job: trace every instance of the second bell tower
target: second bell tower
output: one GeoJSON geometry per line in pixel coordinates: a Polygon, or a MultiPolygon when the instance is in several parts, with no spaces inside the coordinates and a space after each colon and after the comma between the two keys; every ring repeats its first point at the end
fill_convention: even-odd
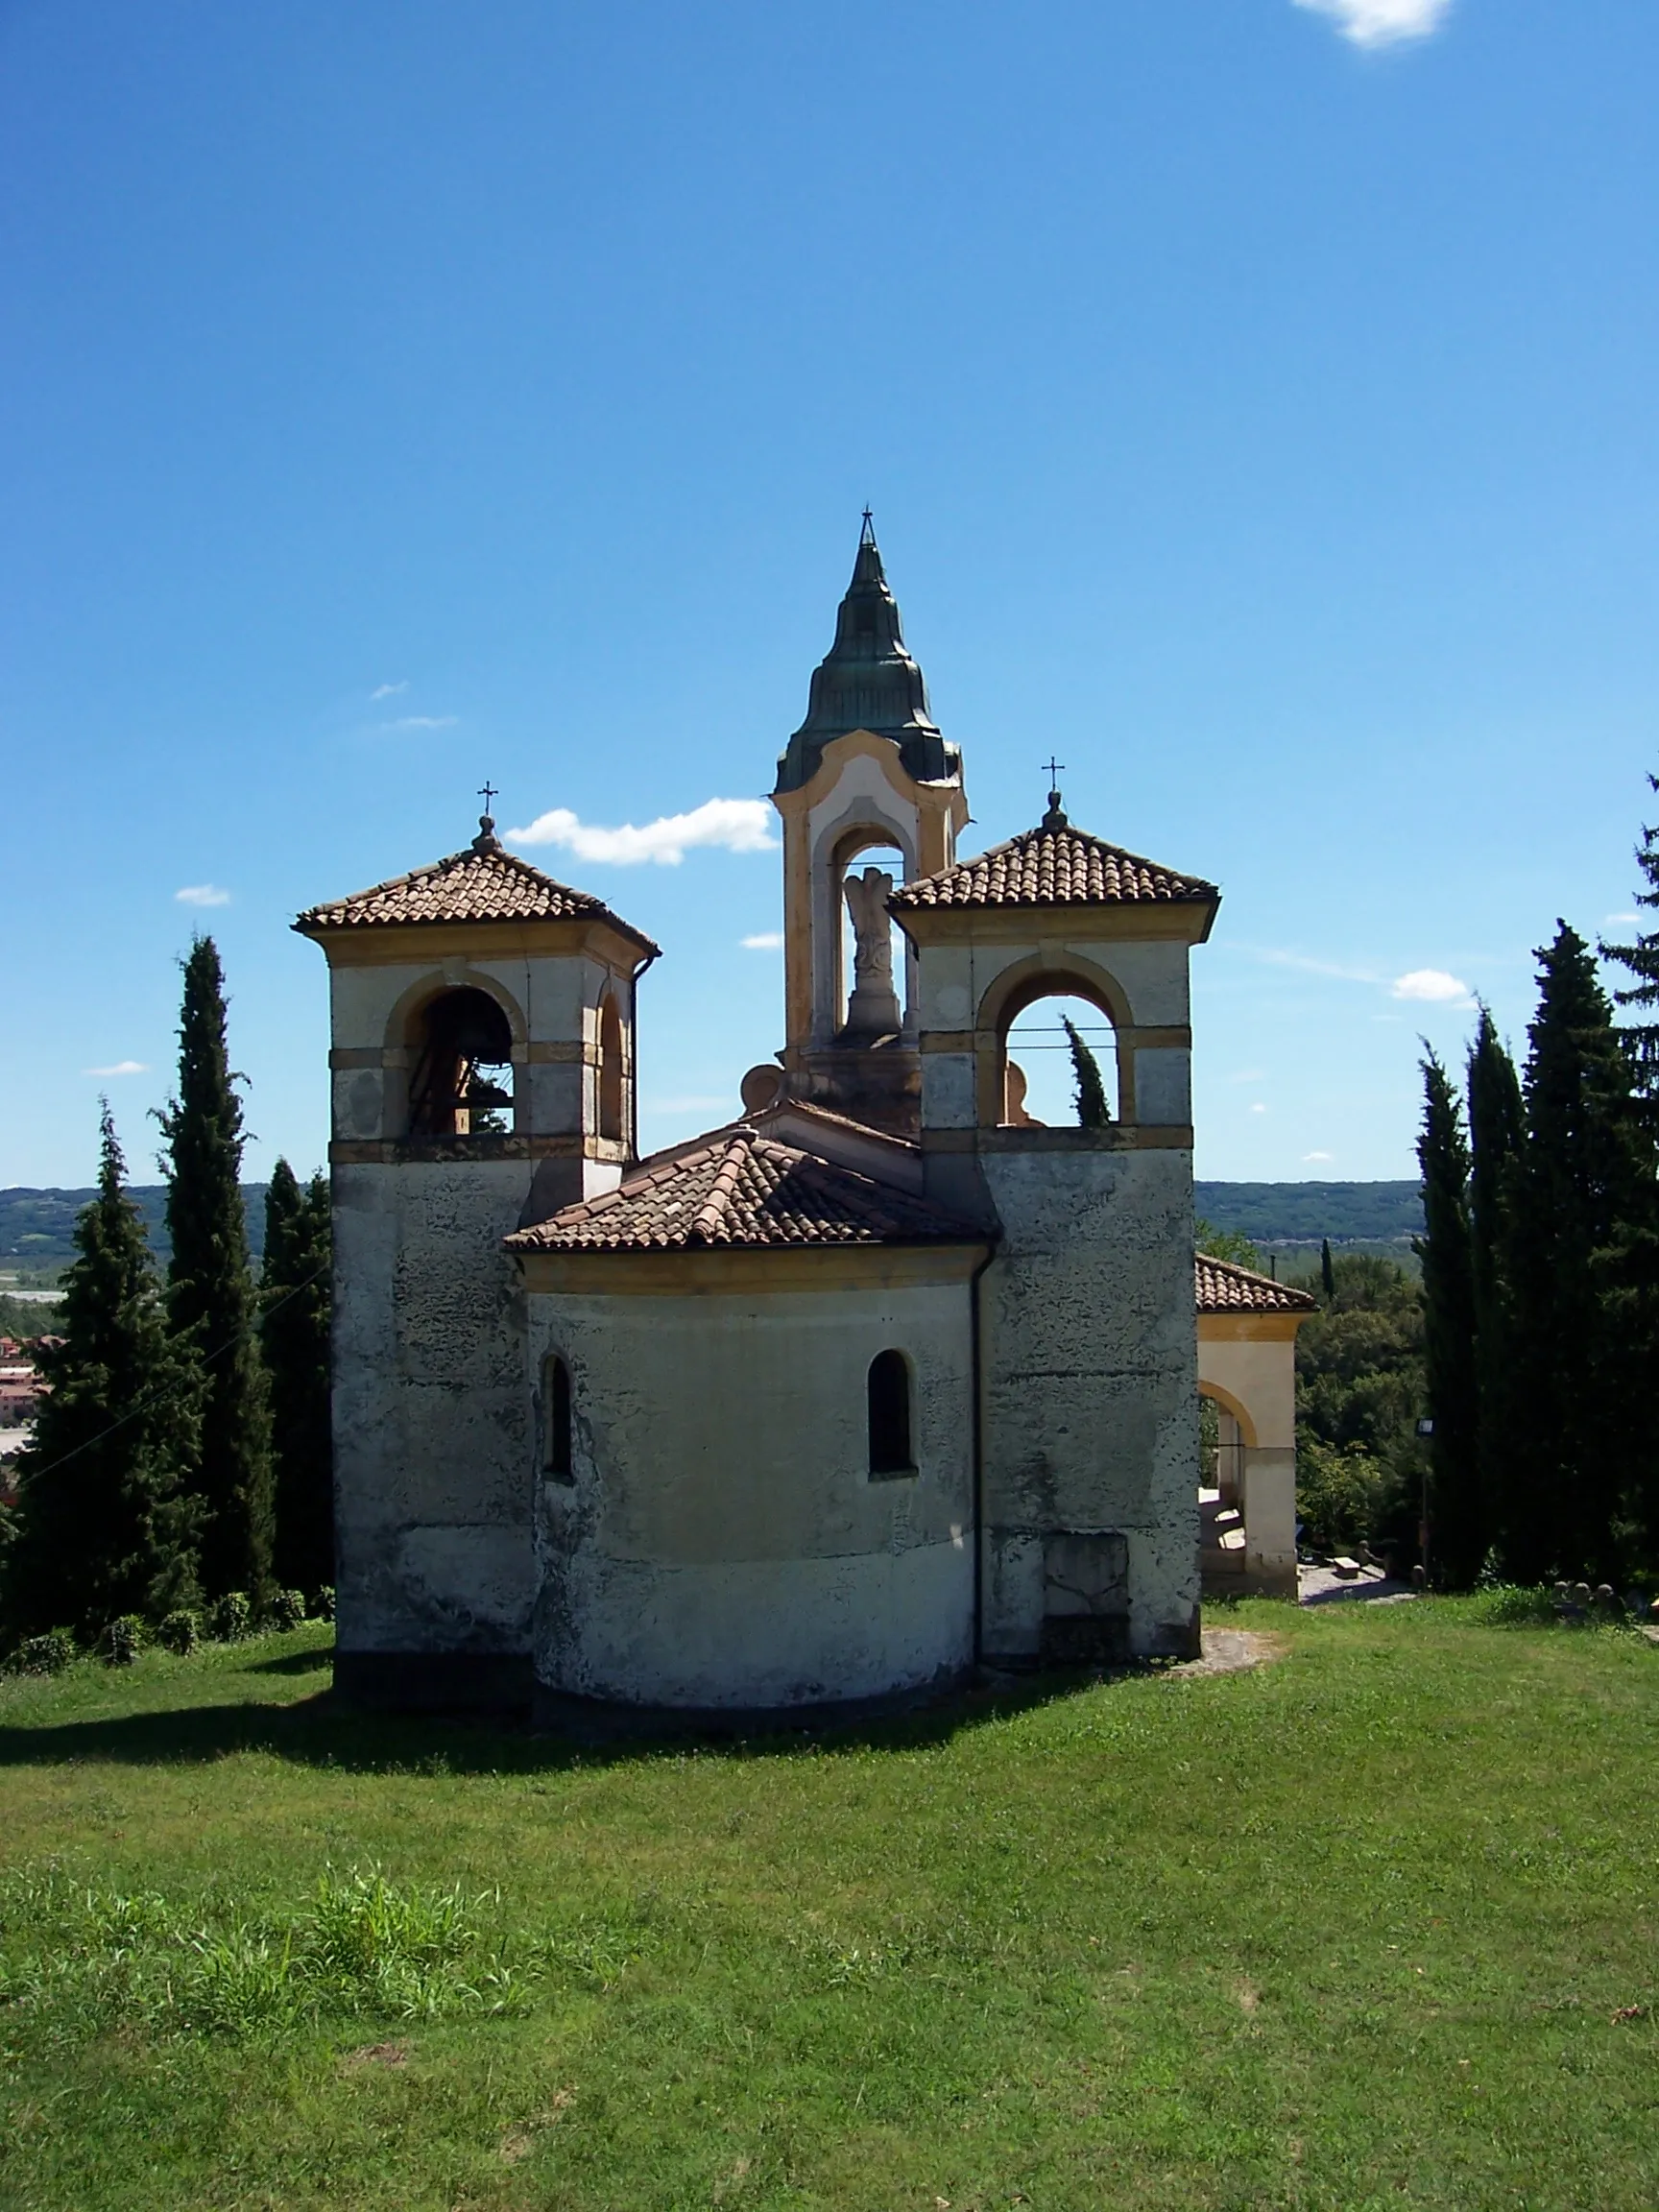
{"type": "Polygon", "coordinates": [[[969,818],[960,756],[931,721],[924,674],[904,644],[898,605],[887,583],[870,515],[866,510],[852,580],[838,611],[834,643],[812,676],[807,715],[781,757],[773,799],[784,823],[786,1039],[781,1077],[757,1069],[744,1086],[750,1107],[766,1104],[765,1091],[812,1102],[906,1137],[920,1133],[920,1061],[916,1047],[914,956],[894,974],[886,904],[892,879],[873,867],[854,875],[852,863],[872,849],[898,849],[906,881],[952,864],[957,833],[969,818]],[[857,948],[853,977],[846,974],[844,905],[850,910],[857,948]]]}

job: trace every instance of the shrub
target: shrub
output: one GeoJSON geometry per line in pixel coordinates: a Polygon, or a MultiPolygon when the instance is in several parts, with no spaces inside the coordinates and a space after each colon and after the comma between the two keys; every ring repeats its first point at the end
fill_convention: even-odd
{"type": "Polygon", "coordinates": [[[211,1621],[212,1633],[217,1641],[233,1642],[247,1639],[252,1632],[252,1607],[247,1593],[233,1591],[225,1595],[213,1607],[211,1621]]]}
{"type": "Polygon", "coordinates": [[[147,1639],[147,1625],[139,1615],[130,1613],[118,1617],[108,1624],[100,1640],[100,1650],[107,1664],[113,1666],[128,1666],[132,1664],[147,1639]]]}
{"type": "Polygon", "coordinates": [[[335,1617],[335,1588],[331,1584],[321,1587],[314,1596],[310,1609],[313,1618],[331,1623],[335,1617]]]}
{"type": "Polygon", "coordinates": [[[277,1591],[273,1602],[272,1615],[276,1626],[282,1630],[294,1629],[306,1620],[306,1602],[303,1593],[296,1589],[277,1591]]]}
{"type": "Polygon", "coordinates": [[[1316,1551],[1342,1552],[1370,1538],[1383,1517],[1396,1486],[1390,1468],[1364,1451],[1329,1445],[1306,1433],[1298,1439],[1296,1500],[1305,1546],[1316,1551]]]}
{"type": "Polygon", "coordinates": [[[77,1658],[77,1647],[72,1631],[60,1627],[27,1639],[20,1644],[14,1656],[14,1664],[19,1671],[54,1675],[65,1669],[77,1658]]]}
{"type": "Polygon", "coordinates": [[[169,1612],[160,1623],[157,1632],[157,1640],[163,1647],[180,1655],[188,1655],[196,1649],[201,1638],[201,1625],[198,1614],[192,1610],[180,1608],[169,1612]]]}

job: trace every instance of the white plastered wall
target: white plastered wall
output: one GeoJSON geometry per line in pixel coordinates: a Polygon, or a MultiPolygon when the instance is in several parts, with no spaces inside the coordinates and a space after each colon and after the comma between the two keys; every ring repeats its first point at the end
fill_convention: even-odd
{"type": "Polygon", "coordinates": [[[630,979],[589,953],[493,953],[487,940],[463,956],[330,963],[332,1043],[349,1063],[333,1072],[334,1426],[339,1643],[342,1653],[526,1653],[536,1590],[529,1408],[524,1390],[523,1311],[516,1269],[501,1251],[501,1240],[520,1225],[535,1188],[553,1206],[615,1186],[620,1163],[586,1158],[579,1140],[597,1123],[592,1053],[602,995],[613,992],[624,1027],[625,1067],[631,1078],[633,1008],[630,979]],[[438,991],[464,986],[484,989],[500,1003],[512,1028],[515,1094],[512,1136],[491,1151],[462,1140],[406,1150],[408,1076],[416,1052],[403,1043],[410,1014],[438,991]],[[537,1139],[565,1139],[570,1148],[556,1158],[537,1157],[537,1139]]]}
{"type": "Polygon", "coordinates": [[[1142,1654],[1190,1648],[1198,1599],[1196,1341],[1192,1291],[1192,1160],[1183,1137],[1190,1120],[1190,1052],[1179,1037],[1190,1018],[1187,941],[1069,933],[1060,914],[1019,938],[997,917],[982,942],[926,942],[919,959],[924,1142],[931,1190],[961,1204],[971,1174],[980,1179],[1003,1231],[982,1286],[985,1548],[984,1647],[988,1654],[1028,1659],[1041,1649],[1046,1610],[1045,1538],[1053,1531],[1118,1532],[1128,1540],[1128,1647],[1142,1654]],[[1134,1053],[1133,1128],[1100,1133],[981,1129],[985,1039],[1001,1024],[1005,984],[1027,989],[1051,974],[1058,995],[1092,981],[1121,1024],[1177,1034],[1134,1053]],[[929,1132],[950,1139],[979,1130],[974,1154],[926,1143],[929,1132]],[[929,1048],[929,1033],[962,1040],[948,1049],[929,1048]],[[1136,1143],[1135,1129],[1156,1131],[1160,1142],[1136,1143]]]}
{"type": "Polygon", "coordinates": [[[538,1679],[552,1692],[638,1704],[728,1709],[802,1706],[878,1697],[950,1677],[969,1664],[973,1647],[972,1359],[967,1283],[960,1280],[902,1286],[632,1295],[533,1291],[528,1295],[530,1373],[538,1395],[549,1353],[565,1358],[571,1372],[575,1480],[538,1479],[541,1583],[536,1638],[538,1679]],[[877,1352],[900,1348],[913,1370],[915,1477],[872,1480],[868,1470],[867,1371],[877,1352]]]}

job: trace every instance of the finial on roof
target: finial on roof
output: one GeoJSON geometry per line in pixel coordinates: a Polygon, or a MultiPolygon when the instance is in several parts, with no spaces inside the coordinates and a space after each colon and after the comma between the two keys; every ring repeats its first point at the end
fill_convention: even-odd
{"type": "Polygon", "coordinates": [[[498,791],[487,781],[476,795],[484,799],[486,810],[479,818],[479,834],[472,840],[472,849],[479,854],[500,851],[501,847],[495,835],[494,820],[489,809],[498,791]]]}
{"type": "Polygon", "coordinates": [[[887,581],[875,535],[872,510],[864,508],[853,576],[838,610],[834,643],[811,679],[807,714],[781,759],[777,790],[800,788],[816,772],[825,744],[854,730],[863,729],[899,744],[906,771],[919,781],[945,781],[956,773],[956,760],[932,721],[923,673],[904,644],[898,607],[887,581]]]}
{"type": "Polygon", "coordinates": [[[1069,828],[1069,819],[1062,806],[1062,796],[1058,786],[1058,777],[1066,765],[1051,757],[1046,766],[1050,786],[1047,796],[1048,805],[1041,825],[1044,830],[1054,830],[1069,828]]]}

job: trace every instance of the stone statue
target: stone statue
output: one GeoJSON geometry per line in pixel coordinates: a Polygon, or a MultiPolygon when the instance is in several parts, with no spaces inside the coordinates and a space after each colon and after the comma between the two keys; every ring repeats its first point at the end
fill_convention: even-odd
{"type": "Polygon", "coordinates": [[[886,905],[895,886],[892,876],[872,865],[855,878],[850,874],[843,888],[855,937],[854,988],[849,1002],[844,1038],[872,1040],[899,1032],[902,1022],[893,978],[891,928],[886,905]]]}

